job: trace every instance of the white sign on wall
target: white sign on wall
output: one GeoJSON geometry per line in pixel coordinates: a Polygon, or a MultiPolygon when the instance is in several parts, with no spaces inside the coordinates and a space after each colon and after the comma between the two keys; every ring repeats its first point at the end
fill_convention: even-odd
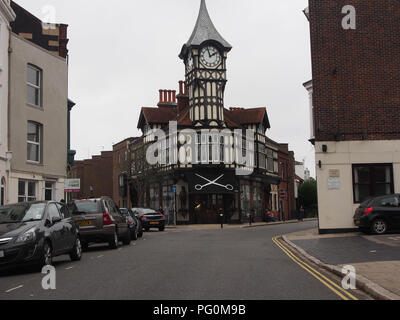
{"type": "Polygon", "coordinates": [[[329,177],[328,180],[328,189],[331,190],[339,190],[340,188],[340,178],[336,177],[329,177]]]}

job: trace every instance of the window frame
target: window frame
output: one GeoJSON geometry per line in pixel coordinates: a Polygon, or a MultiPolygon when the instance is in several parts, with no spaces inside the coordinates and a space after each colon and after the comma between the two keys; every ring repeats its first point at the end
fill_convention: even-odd
{"type": "Polygon", "coordinates": [[[27,63],[27,75],[26,79],[27,91],[29,86],[30,87],[36,90],[38,90],[38,104],[34,103],[31,103],[28,99],[28,91],[26,95],[27,103],[27,104],[31,106],[41,108],[43,107],[42,100],[43,77],[43,73],[42,69],[32,64],[27,63]],[[29,82],[28,79],[28,70],[29,68],[39,73],[39,85],[34,84],[29,82]]]}
{"type": "MultiPolygon", "coordinates": [[[[394,176],[393,163],[370,163],[366,164],[352,164],[352,176],[353,198],[353,203],[355,204],[359,204],[365,201],[367,199],[362,199],[360,198],[357,202],[356,199],[356,192],[355,173],[355,169],[361,167],[367,167],[371,168],[382,167],[389,167],[390,169],[390,183],[386,183],[386,184],[390,184],[390,194],[382,195],[376,194],[376,186],[377,184],[375,175],[370,171],[370,183],[368,184],[369,188],[370,195],[368,196],[373,197],[386,196],[392,194],[394,194],[394,176]]],[[[360,183],[356,184],[360,185],[360,183]]]]}
{"type": "Polygon", "coordinates": [[[26,139],[27,147],[29,144],[34,145],[39,147],[38,154],[38,161],[29,159],[29,154],[27,151],[27,161],[30,163],[38,164],[42,163],[42,149],[43,143],[42,145],[43,139],[43,125],[40,123],[34,121],[30,121],[30,119],[27,123],[27,140],[26,139]],[[36,125],[39,130],[38,129],[39,142],[33,141],[28,140],[29,139],[28,136],[29,136],[28,131],[29,125],[30,123],[36,125]]]}
{"type": "Polygon", "coordinates": [[[25,202],[29,202],[36,201],[37,199],[37,181],[27,180],[22,179],[18,179],[18,203],[25,202]],[[33,196],[29,196],[29,185],[31,182],[34,186],[34,198],[33,196]],[[19,186],[20,182],[23,182],[24,184],[24,195],[20,194],[19,186]],[[24,198],[23,201],[20,201],[20,198],[24,198]]]}

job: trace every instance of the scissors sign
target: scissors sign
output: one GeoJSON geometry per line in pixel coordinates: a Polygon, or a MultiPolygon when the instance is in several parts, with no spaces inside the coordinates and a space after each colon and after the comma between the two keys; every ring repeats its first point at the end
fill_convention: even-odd
{"type": "Polygon", "coordinates": [[[208,182],[208,183],[203,185],[197,184],[195,187],[196,190],[199,191],[203,190],[206,187],[211,185],[215,185],[226,189],[233,192],[234,188],[231,184],[223,185],[216,182],[221,179],[224,175],[225,174],[223,174],[214,180],[212,181],[198,174],[195,175],[199,177],[202,179],[208,182]]]}

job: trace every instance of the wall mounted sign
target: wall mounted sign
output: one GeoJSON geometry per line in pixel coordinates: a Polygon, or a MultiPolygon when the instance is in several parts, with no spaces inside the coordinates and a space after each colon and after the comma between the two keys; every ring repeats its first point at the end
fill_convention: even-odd
{"type": "Polygon", "coordinates": [[[328,180],[328,189],[331,190],[339,190],[340,188],[340,178],[336,177],[329,177],[328,180]]]}
{"type": "Polygon", "coordinates": [[[218,194],[235,193],[238,189],[236,180],[233,172],[199,172],[187,174],[187,178],[189,183],[189,189],[190,193],[197,193],[218,194]]]}

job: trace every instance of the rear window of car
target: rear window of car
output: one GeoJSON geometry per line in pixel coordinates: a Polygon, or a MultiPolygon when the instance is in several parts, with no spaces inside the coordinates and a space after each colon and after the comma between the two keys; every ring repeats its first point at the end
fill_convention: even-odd
{"type": "Polygon", "coordinates": [[[360,204],[360,207],[368,207],[374,200],[375,199],[371,199],[371,198],[366,200],[360,204]]]}
{"type": "Polygon", "coordinates": [[[146,215],[152,215],[157,214],[159,213],[154,210],[149,209],[145,209],[140,212],[146,215]]]}
{"type": "Polygon", "coordinates": [[[100,208],[100,202],[88,201],[78,201],[74,203],[76,207],[76,211],[82,212],[90,214],[91,213],[98,213],[101,211],[100,208]]]}
{"type": "Polygon", "coordinates": [[[389,196],[391,197],[387,197],[379,199],[375,202],[375,205],[383,207],[399,207],[399,200],[397,196],[389,196]]]}

